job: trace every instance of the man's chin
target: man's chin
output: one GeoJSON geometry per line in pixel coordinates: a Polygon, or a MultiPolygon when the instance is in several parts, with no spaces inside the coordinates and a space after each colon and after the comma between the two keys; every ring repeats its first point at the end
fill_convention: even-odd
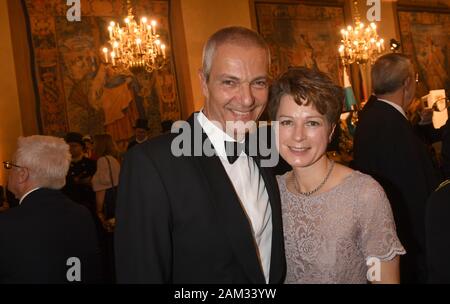
{"type": "Polygon", "coordinates": [[[257,126],[257,122],[255,120],[249,119],[245,119],[247,120],[241,120],[227,121],[226,124],[225,129],[227,134],[242,135],[246,136],[245,135],[246,133],[251,132],[255,130],[257,126]]]}

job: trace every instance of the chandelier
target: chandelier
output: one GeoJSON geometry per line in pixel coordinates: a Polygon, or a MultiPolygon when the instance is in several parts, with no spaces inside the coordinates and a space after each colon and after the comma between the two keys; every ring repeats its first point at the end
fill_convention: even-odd
{"type": "Polygon", "coordinates": [[[118,23],[111,21],[108,27],[110,48],[103,48],[103,55],[106,63],[110,63],[122,72],[130,71],[135,74],[146,72],[150,73],[156,70],[163,68],[167,62],[166,57],[166,46],[161,42],[160,37],[156,32],[157,22],[153,19],[150,23],[146,17],[142,17],[138,24],[134,17],[132,8],[129,0],[127,0],[127,5],[128,15],[124,20],[126,26],[122,27],[118,23]]]}
{"type": "Polygon", "coordinates": [[[372,64],[378,56],[385,50],[384,39],[379,39],[377,32],[377,26],[373,22],[366,26],[361,22],[357,6],[357,1],[353,2],[355,9],[354,11],[355,15],[355,22],[354,27],[350,26],[341,30],[342,39],[338,51],[344,66],[346,66],[356,62],[358,64],[363,64],[368,62],[372,64]]]}

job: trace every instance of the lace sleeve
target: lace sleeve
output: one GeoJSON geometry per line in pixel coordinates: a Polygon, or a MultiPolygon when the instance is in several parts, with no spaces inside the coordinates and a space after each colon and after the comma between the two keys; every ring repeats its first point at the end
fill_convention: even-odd
{"type": "Polygon", "coordinates": [[[379,258],[382,261],[392,260],[395,256],[405,254],[406,252],[399,240],[397,236],[395,224],[390,204],[383,189],[374,179],[366,175],[360,188],[359,200],[357,200],[356,215],[359,225],[359,237],[360,246],[366,259],[373,257],[379,258]]]}

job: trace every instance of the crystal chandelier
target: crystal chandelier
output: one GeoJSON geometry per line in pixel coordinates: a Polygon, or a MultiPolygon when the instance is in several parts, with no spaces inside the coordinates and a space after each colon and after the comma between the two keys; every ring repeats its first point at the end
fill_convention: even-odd
{"type": "Polygon", "coordinates": [[[127,5],[128,15],[124,20],[126,26],[122,27],[117,23],[111,21],[108,27],[109,35],[109,42],[110,48],[103,48],[103,55],[106,63],[110,63],[120,71],[125,72],[128,70],[135,74],[146,72],[150,73],[156,70],[163,68],[167,62],[166,57],[166,46],[161,42],[160,37],[156,31],[157,23],[153,19],[149,24],[146,17],[142,17],[139,23],[135,20],[130,2],[130,0],[127,0],[127,5]]]}
{"type": "Polygon", "coordinates": [[[384,43],[384,39],[379,39],[377,32],[376,24],[372,22],[367,27],[361,22],[357,6],[357,1],[353,2],[355,9],[355,22],[354,27],[350,26],[341,30],[342,37],[341,44],[339,47],[339,54],[344,65],[346,66],[356,62],[358,64],[363,64],[368,62],[372,64],[378,56],[385,50],[384,43]]]}

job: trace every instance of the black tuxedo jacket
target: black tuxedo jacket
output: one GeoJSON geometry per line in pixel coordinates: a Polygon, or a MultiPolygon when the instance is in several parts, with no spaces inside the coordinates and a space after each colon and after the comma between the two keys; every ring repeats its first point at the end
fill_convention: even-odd
{"type": "Polygon", "coordinates": [[[390,105],[376,99],[371,99],[361,112],[358,125],[355,132],[354,143],[354,162],[356,169],[373,176],[383,187],[390,201],[397,228],[399,238],[408,253],[401,260],[401,278],[403,282],[424,282],[426,273],[425,268],[425,208],[427,199],[438,183],[437,176],[432,164],[430,156],[425,146],[415,134],[410,123],[400,112],[390,105]]]}
{"type": "Polygon", "coordinates": [[[450,284],[450,200],[450,180],[447,180],[432,194],[427,204],[426,223],[426,234],[428,277],[428,283],[450,284]]]}
{"type": "Polygon", "coordinates": [[[442,132],[442,148],[441,152],[442,160],[442,166],[443,172],[445,179],[450,179],[450,119],[448,119],[444,127],[442,127],[443,131],[442,132]]]}
{"type": "MultiPolygon", "coordinates": [[[[171,152],[171,146],[178,134],[166,134],[134,147],[127,153],[121,170],[116,215],[117,225],[115,231],[117,280],[121,283],[266,283],[258,258],[257,246],[253,237],[251,225],[218,156],[186,156],[176,157],[171,152]]],[[[273,232],[270,271],[270,283],[280,283],[284,280],[285,268],[285,260],[281,216],[280,198],[276,181],[269,168],[259,168],[266,186],[271,204],[273,232]]],[[[192,115],[188,122],[193,131],[189,137],[198,146],[207,138],[197,120],[196,115],[192,115]]],[[[189,151],[194,149],[193,144],[189,151]]]]}
{"type": "Polygon", "coordinates": [[[81,283],[99,282],[100,272],[99,254],[96,229],[91,215],[87,208],[71,201],[58,190],[41,188],[29,194],[18,207],[0,214],[0,283],[69,283],[67,279],[67,272],[74,264],[67,265],[67,260],[72,257],[78,258],[81,264],[81,283]]]}

